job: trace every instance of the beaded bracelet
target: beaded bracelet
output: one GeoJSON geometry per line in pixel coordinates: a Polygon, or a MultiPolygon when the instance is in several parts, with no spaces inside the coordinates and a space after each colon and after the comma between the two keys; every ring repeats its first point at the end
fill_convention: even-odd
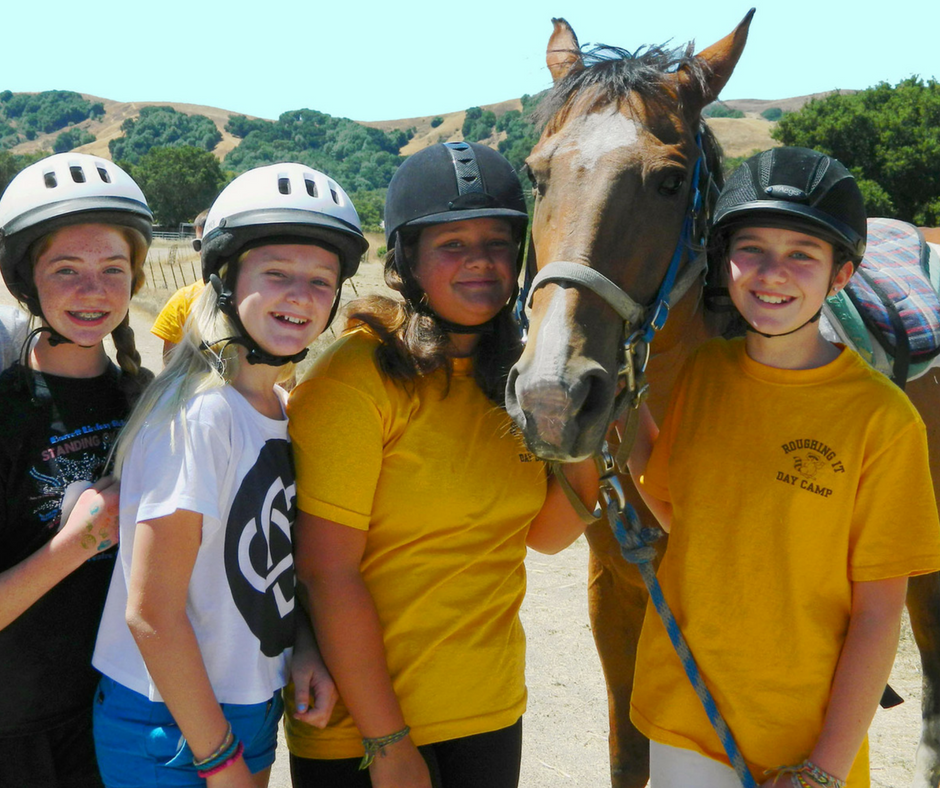
{"type": "Polygon", "coordinates": [[[826,772],[813,762],[808,759],[795,766],[782,767],[777,771],[781,774],[790,774],[793,788],[816,788],[807,782],[804,775],[814,781],[817,785],[826,788],[845,788],[846,782],[826,772]]]}
{"type": "Polygon", "coordinates": [[[231,724],[229,722],[226,734],[221,743],[215,751],[205,759],[198,761],[194,759],[192,764],[198,769],[204,767],[214,760],[220,757],[224,752],[230,748],[234,739],[234,736],[231,724]]]}
{"type": "Polygon", "coordinates": [[[196,772],[201,778],[207,778],[222,771],[237,760],[244,753],[244,747],[242,743],[236,739],[236,745],[233,752],[220,762],[208,768],[196,772]]]}
{"type": "Polygon", "coordinates": [[[401,740],[408,736],[410,732],[410,727],[406,725],[403,729],[383,737],[375,738],[363,738],[362,743],[365,750],[365,753],[359,765],[359,770],[366,770],[372,763],[376,755],[379,754],[385,756],[384,748],[401,740]]]}

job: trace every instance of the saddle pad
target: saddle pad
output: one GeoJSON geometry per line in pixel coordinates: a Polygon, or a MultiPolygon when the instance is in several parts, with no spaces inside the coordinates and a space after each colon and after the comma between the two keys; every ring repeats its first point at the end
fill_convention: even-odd
{"type": "Polygon", "coordinates": [[[868,248],[859,269],[846,288],[849,297],[876,339],[892,357],[908,348],[910,361],[915,363],[929,359],[940,353],[940,299],[931,281],[928,263],[930,251],[916,227],[894,219],[875,218],[868,220],[868,248]]]}
{"type": "Polygon", "coordinates": [[[940,300],[937,295],[940,285],[940,249],[924,243],[918,230],[909,224],[891,219],[869,219],[869,246],[858,274],[850,281],[849,286],[824,304],[821,328],[830,340],[843,342],[856,350],[877,369],[893,379],[903,388],[905,382],[916,379],[940,364],[940,300]],[[902,334],[899,348],[898,335],[902,334]]]}

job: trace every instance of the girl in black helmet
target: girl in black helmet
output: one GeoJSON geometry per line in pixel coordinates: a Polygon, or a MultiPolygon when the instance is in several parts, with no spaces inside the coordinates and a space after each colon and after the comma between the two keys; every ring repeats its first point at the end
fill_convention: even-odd
{"type": "MultiPolygon", "coordinates": [[[[298,575],[323,652],[343,699],[326,730],[319,731],[286,717],[294,786],[510,787],[517,785],[521,748],[521,716],[525,708],[524,637],[518,615],[525,585],[523,560],[528,546],[552,553],[571,543],[584,528],[539,461],[529,453],[502,407],[506,374],[521,350],[511,311],[527,217],[519,181],[509,163],[495,151],[477,144],[451,143],[432,146],[406,160],[391,181],[386,199],[387,281],[404,299],[374,298],[354,304],[349,331],[325,353],[291,397],[289,411],[298,480],[298,575]]],[[[592,462],[574,469],[586,500],[597,488],[592,462]]]]}
{"type": "MultiPolygon", "coordinates": [[[[733,304],[748,327],[744,338],[706,342],[684,367],[658,437],[649,415],[630,462],[631,472],[651,510],[672,535],[658,575],[698,665],[755,778],[769,786],[869,786],[866,734],[893,663],[908,576],[940,569],[940,535],[923,422],[902,392],[848,349],[823,339],[817,320],[825,298],[845,286],[865,251],[866,224],[863,200],[853,177],[838,161],[809,149],[778,148],[748,159],[730,178],[716,205],[712,262],[722,267],[733,304]]],[[[736,788],[741,783],[723,759],[723,750],[655,612],[646,616],[638,651],[631,720],[651,739],[651,778],[656,788],[736,788]]]]}
{"type": "Polygon", "coordinates": [[[137,184],[112,162],[71,152],[43,159],[20,172],[0,198],[0,269],[7,287],[31,314],[37,328],[19,341],[20,359],[0,376],[0,431],[4,436],[0,451],[0,661],[0,786],[100,786],[91,733],[92,702],[98,676],[91,666],[92,648],[113,565],[117,538],[117,488],[106,475],[111,450],[132,403],[150,374],[142,369],[128,320],[129,300],[144,282],[143,265],[151,237],[152,216],[137,184]],[[110,361],[103,342],[112,336],[120,368],[110,361]]]}
{"type": "MultiPolygon", "coordinates": [[[[286,394],[277,386],[333,317],[343,281],[353,275],[367,246],[353,204],[335,181],[303,165],[287,163],[258,168],[239,176],[220,194],[210,210],[201,251],[205,288],[196,301],[181,343],[132,416],[118,446],[115,464],[121,476],[121,548],[103,616],[93,663],[103,673],[95,716],[95,737],[101,771],[107,786],[188,786],[265,786],[272,763],[296,620],[292,550],[295,488],[285,414],[286,394]]],[[[305,668],[297,689],[304,705],[312,684],[315,708],[296,712],[312,724],[325,724],[336,692],[322,664],[305,668]]]]}

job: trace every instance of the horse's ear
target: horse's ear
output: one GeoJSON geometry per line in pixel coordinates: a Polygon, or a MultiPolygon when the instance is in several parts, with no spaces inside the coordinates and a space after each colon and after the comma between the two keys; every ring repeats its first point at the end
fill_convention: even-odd
{"type": "Polygon", "coordinates": [[[699,53],[695,57],[703,67],[704,80],[695,79],[689,68],[681,68],[677,74],[678,88],[686,106],[692,108],[697,112],[715,100],[730,78],[745,46],[749,28],[755,10],[753,7],[732,33],[699,53]]]}
{"type": "Polygon", "coordinates": [[[552,75],[553,80],[556,84],[569,73],[582,70],[584,66],[580,51],[580,47],[576,34],[564,18],[552,18],[554,29],[549,41],[546,53],[546,63],[552,75]]]}

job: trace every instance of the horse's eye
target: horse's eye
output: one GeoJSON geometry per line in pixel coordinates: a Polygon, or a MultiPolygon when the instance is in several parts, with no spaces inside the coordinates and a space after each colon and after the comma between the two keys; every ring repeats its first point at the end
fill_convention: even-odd
{"type": "Polygon", "coordinates": [[[532,169],[528,164],[523,164],[523,170],[529,181],[532,187],[534,194],[540,196],[544,195],[545,189],[545,185],[540,183],[536,175],[532,169]]]}
{"type": "Polygon", "coordinates": [[[676,172],[665,176],[660,184],[658,189],[661,194],[665,196],[674,196],[680,191],[685,181],[685,174],[676,172]]]}

